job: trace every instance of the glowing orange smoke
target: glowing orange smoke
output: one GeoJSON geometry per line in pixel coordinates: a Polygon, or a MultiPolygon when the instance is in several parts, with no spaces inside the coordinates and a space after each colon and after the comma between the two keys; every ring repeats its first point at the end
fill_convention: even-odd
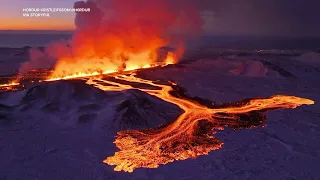
{"type": "MultiPolygon", "coordinates": [[[[65,79],[72,79],[82,77],[94,76],[113,73],[121,71],[129,71],[154,67],[160,66],[164,66],[169,64],[173,64],[177,62],[176,56],[170,51],[167,56],[162,63],[155,64],[151,64],[155,62],[148,60],[148,53],[142,53],[137,55],[133,55],[129,56],[128,60],[124,66],[110,63],[112,61],[108,59],[102,59],[100,64],[94,61],[89,61],[83,64],[78,59],[77,63],[70,63],[63,61],[59,61],[56,68],[52,74],[46,81],[51,81],[65,79]],[[90,62],[94,62],[91,65],[90,62]],[[71,70],[67,70],[67,68],[71,70]]],[[[116,58],[114,62],[120,62],[122,61],[116,58]]]]}
{"type": "MultiPolygon", "coordinates": [[[[173,82],[171,86],[156,84],[151,81],[138,78],[134,76],[116,76],[116,78],[127,81],[143,83],[162,88],[159,90],[139,89],[164,100],[177,105],[185,112],[171,123],[157,128],[144,130],[130,130],[118,132],[115,142],[120,151],[115,153],[113,157],[108,157],[104,162],[110,165],[116,165],[115,171],[122,171],[131,172],[137,168],[156,168],[160,165],[169,163],[175,160],[183,160],[207,154],[211,151],[222,147],[223,143],[212,136],[217,130],[221,130],[225,127],[231,127],[235,129],[255,127],[264,125],[265,116],[261,112],[268,110],[283,108],[293,108],[305,104],[309,105],[315,102],[311,100],[292,96],[278,95],[262,99],[254,99],[214,108],[209,108],[192,99],[175,97],[172,94],[176,85],[173,82]]],[[[115,90],[122,90],[134,88],[128,85],[105,80],[93,81],[91,79],[86,82],[104,91],[115,90]],[[117,86],[107,86],[106,83],[117,86]]]]}
{"type": "Polygon", "coordinates": [[[53,66],[54,71],[50,79],[56,80],[110,73],[120,71],[125,71],[149,67],[176,63],[183,52],[185,39],[201,33],[203,21],[199,8],[200,4],[190,0],[155,0],[149,1],[133,0],[128,3],[127,0],[96,0],[94,1],[79,1],[74,4],[75,8],[90,8],[90,12],[83,13],[77,12],[75,22],[77,28],[71,40],[66,42],[62,41],[51,43],[43,52],[38,50],[30,50],[31,54],[31,61],[23,64],[20,69],[22,72],[27,70],[40,68],[42,66],[53,66]],[[175,47],[174,52],[169,52],[166,58],[160,57],[158,50],[164,47],[175,47]],[[183,35],[174,35],[178,32],[183,35]]]}
{"type": "MultiPolygon", "coordinates": [[[[75,8],[91,8],[90,13],[77,13],[75,21],[77,30],[70,42],[58,44],[53,44],[46,48],[44,53],[37,51],[31,61],[26,64],[28,68],[33,68],[47,59],[52,63],[54,58],[54,71],[47,81],[88,77],[87,83],[103,90],[123,90],[133,88],[132,86],[110,81],[102,80],[92,76],[152,67],[176,63],[183,50],[183,38],[174,38],[171,34],[176,31],[183,30],[185,34],[198,32],[202,25],[202,21],[199,9],[195,8],[191,0],[154,0],[146,2],[145,0],[131,0],[129,4],[127,0],[97,0],[84,2],[75,2],[75,8]],[[161,59],[158,52],[159,48],[172,45],[178,49],[174,52],[169,52],[165,58],[161,59]],[[108,86],[98,82],[106,82],[114,86],[108,86]]],[[[221,148],[223,143],[211,135],[227,126],[236,129],[263,126],[265,118],[263,111],[282,108],[293,108],[305,104],[314,104],[312,100],[291,96],[285,96],[279,95],[263,99],[255,99],[221,107],[212,108],[202,105],[195,100],[184,95],[176,89],[177,85],[172,82],[171,86],[156,84],[151,81],[138,78],[133,75],[129,76],[118,75],[116,78],[127,81],[143,83],[158,87],[162,90],[139,89],[145,92],[179,106],[185,112],[172,122],[154,129],[140,130],[130,130],[119,132],[114,143],[121,150],[103,161],[110,165],[116,165],[115,170],[130,172],[137,168],[155,168],[162,164],[166,164],[178,160],[182,160],[206,154],[213,150],[221,148]],[[179,96],[175,96],[171,93],[178,93],[179,96]]],[[[3,86],[8,87],[16,86],[12,84],[3,86]]]]}

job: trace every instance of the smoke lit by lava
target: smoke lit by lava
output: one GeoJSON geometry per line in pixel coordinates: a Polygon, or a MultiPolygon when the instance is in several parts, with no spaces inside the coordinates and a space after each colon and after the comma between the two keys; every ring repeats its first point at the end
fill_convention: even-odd
{"type": "MultiPolygon", "coordinates": [[[[292,96],[278,95],[268,98],[252,99],[227,105],[215,106],[202,103],[190,97],[176,84],[165,85],[157,84],[152,81],[139,78],[132,73],[128,75],[120,75],[124,72],[139,69],[176,63],[183,50],[183,38],[174,38],[171,34],[178,29],[188,29],[188,35],[198,31],[202,24],[200,14],[196,6],[187,2],[193,2],[188,0],[178,0],[174,1],[164,0],[149,0],[146,7],[145,1],[137,0],[128,1],[124,0],[112,0],[108,1],[98,0],[90,0],[75,3],[75,7],[91,7],[91,13],[77,13],[75,21],[78,29],[69,43],[64,42],[54,43],[46,48],[44,52],[35,50],[31,55],[32,60],[24,64],[21,69],[22,71],[39,68],[43,65],[54,64],[53,72],[37,82],[79,78],[86,79],[88,84],[105,91],[123,90],[132,89],[132,85],[100,79],[97,75],[113,73],[117,72],[116,78],[129,82],[135,82],[147,84],[159,88],[150,90],[139,88],[140,90],[174,104],[180,107],[184,112],[170,124],[165,124],[157,128],[142,130],[130,130],[119,132],[114,143],[121,150],[103,161],[110,165],[116,165],[115,170],[130,172],[137,168],[155,168],[162,164],[166,164],[178,160],[182,160],[207,154],[213,150],[221,148],[223,143],[211,135],[227,126],[236,129],[264,126],[266,117],[262,112],[282,108],[295,108],[301,105],[315,103],[311,100],[292,96]],[[174,51],[167,53],[161,58],[159,51],[162,47],[171,45],[172,43],[177,47],[174,51]]],[[[23,85],[25,80],[32,84],[35,80],[21,76],[14,82],[0,85],[0,91],[17,90],[13,87],[23,85]]]]}
{"type": "Polygon", "coordinates": [[[131,0],[129,4],[127,0],[89,0],[74,3],[74,8],[90,8],[90,12],[76,12],[75,24],[77,28],[71,40],[67,42],[63,41],[54,42],[47,47],[42,51],[38,49],[30,49],[30,55],[31,61],[24,63],[20,69],[20,73],[31,69],[48,68],[54,68],[51,79],[56,79],[79,77],[90,75],[106,74],[118,71],[126,71],[136,69],[176,63],[184,50],[184,43],[187,37],[191,37],[202,32],[203,20],[199,8],[199,4],[189,0],[153,0],[147,1],[135,0],[131,0]],[[175,47],[173,51],[161,56],[161,48],[169,46],[175,47]]]}

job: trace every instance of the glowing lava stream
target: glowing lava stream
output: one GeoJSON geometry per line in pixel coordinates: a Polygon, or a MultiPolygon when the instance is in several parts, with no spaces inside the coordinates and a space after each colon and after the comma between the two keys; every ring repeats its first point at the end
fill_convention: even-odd
{"type": "Polygon", "coordinates": [[[0,84],[0,87],[9,87],[16,86],[20,85],[20,83],[14,82],[10,83],[4,84],[0,84]]]}
{"type": "MultiPolygon", "coordinates": [[[[137,168],[156,168],[160,165],[169,163],[175,160],[183,160],[207,154],[211,151],[221,148],[223,144],[212,135],[218,130],[223,130],[224,127],[230,127],[236,129],[257,127],[265,126],[264,122],[266,117],[261,113],[265,111],[282,108],[296,108],[297,106],[314,104],[314,101],[308,99],[291,96],[279,95],[273,96],[269,98],[252,99],[234,104],[213,108],[209,108],[200,104],[191,98],[177,98],[170,93],[177,91],[173,88],[177,85],[171,82],[171,86],[156,84],[151,81],[139,78],[133,75],[127,76],[122,75],[115,78],[126,81],[148,84],[157,87],[161,88],[161,90],[156,90],[140,89],[140,90],[171,103],[178,105],[184,112],[173,122],[156,128],[143,130],[129,130],[118,132],[114,143],[121,150],[112,156],[105,159],[104,162],[110,165],[115,165],[115,171],[121,171],[132,172],[137,168]]],[[[110,86],[100,84],[96,79],[89,79],[87,83],[105,91],[114,90],[119,90],[134,89],[132,86],[105,80],[98,80],[112,85],[110,86]]]]}
{"type": "Polygon", "coordinates": [[[13,81],[13,82],[5,84],[0,84],[0,92],[13,91],[17,89],[14,89],[21,85],[20,83],[13,81]]]}

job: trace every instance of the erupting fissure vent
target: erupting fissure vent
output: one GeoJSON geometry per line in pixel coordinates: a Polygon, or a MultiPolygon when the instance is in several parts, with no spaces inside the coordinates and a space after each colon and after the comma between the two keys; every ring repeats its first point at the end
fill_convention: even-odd
{"type": "MultiPolygon", "coordinates": [[[[110,165],[115,165],[115,171],[133,172],[136,168],[155,168],[162,164],[166,164],[178,160],[182,160],[207,154],[213,150],[221,148],[223,143],[212,136],[217,130],[221,130],[225,127],[231,127],[237,129],[265,126],[265,117],[262,113],[268,110],[283,108],[295,108],[301,105],[315,103],[311,100],[292,96],[278,95],[267,98],[258,98],[222,106],[205,106],[206,101],[199,102],[198,99],[189,97],[177,84],[163,85],[131,75],[118,75],[126,71],[161,66],[176,63],[183,50],[186,38],[201,33],[203,22],[197,1],[187,0],[155,0],[151,1],[131,0],[129,4],[127,0],[97,0],[93,1],[80,1],[75,3],[75,8],[91,8],[90,13],[76,13],[75,22],[77,29],[70,42],[59,42],[51,44],[43,50],[31,50],[31,60],[22,65],[21,70],[39,69],[41,65],[53,65],[53,72],[43,80],[50,81],[79,78],[86,80],[86,83],[105,91],[120,91],[130,89],[134,89],[133,85],[129,85],[121,82],[139,83],[157,87],[152,89],[136,88],[151,95],[178,106],[184,112],[172,122],[153,129],[139,130],[125,130],[118,133],[114,142],[119,149],[113,156],[107,158],[103,161],[110,165]],[[116,73],[115,78],[122,81],[112,81],[99,79],[98,75],[116,73]],[[156,52],[163,47],[172,46],[176,47],[172,52],[168,52],[166,56],[161,52],[156,52]],[[175,37],[175,32],[184,32],[175,37]],[[158,59],[164,56],[163,61],[158,59]]],[[[142,116],[146,113],[136,109],[137,99],[130,99],[118,110],[126,114],[124,108],[130,107],[133,115],[142,116]]],[[[23,82],[19,81],[0,85],[0,90],[13,90],[23,82]]],[[[154,119],[140,120],[134,119],[120,119],[119,122],[129,121],[138,124],[152,122],[154,119]]]]}

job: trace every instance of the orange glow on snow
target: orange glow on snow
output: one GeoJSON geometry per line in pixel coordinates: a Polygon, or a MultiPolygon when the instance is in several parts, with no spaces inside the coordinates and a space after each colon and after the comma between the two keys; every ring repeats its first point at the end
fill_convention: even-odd
{"type": "MultiPolygon", "coordinates": [[[[131,82],[145,83],[162,89],[160,90],[153,90],[139,89],[145,92],[171,103],[178,105],[185,112],[170,124],[161,126],[157,128],[144,130],[130,130],[119,132],[118,133],[114,142],[120,150],[110,157],[104,160],[105,163],[116,166],[114,170],[119,171],[132,172],[137,168],[156,168],[160,165],[169,163],[178,160],[183,160],[208,154],[210,151],[218,149],[224,144],[211,135],[217,130],[221,130],[226,126],[237,128],[246,128],[264,125],[263,119],[257,119],[257,124],[249,125],[240,121],[239,114],[246,114],[251,112],[284,108],[295,108],[304,104],[308,105],[315,104],[312,100],[293,96],[279,95],[273,96],[269,98],[259,99],[252,99],[244,104],[225,107],[226,108],[209,108],[191,100],[175,97],[170,94],[176,84],[173,82],[171,86],[156,84],[154,82],[136,77],[132,74],[131,76],[118,76],[116,78],[131,82]],[[205,121],[206,125],[200,125],[205,121]]],[[[134,88],[129,85],[114,82],[101,79],[98,81],[117,86],[109,86],[90,79],[87,83],[105,91],[120,90],[118,91],[134,88]]]]}

